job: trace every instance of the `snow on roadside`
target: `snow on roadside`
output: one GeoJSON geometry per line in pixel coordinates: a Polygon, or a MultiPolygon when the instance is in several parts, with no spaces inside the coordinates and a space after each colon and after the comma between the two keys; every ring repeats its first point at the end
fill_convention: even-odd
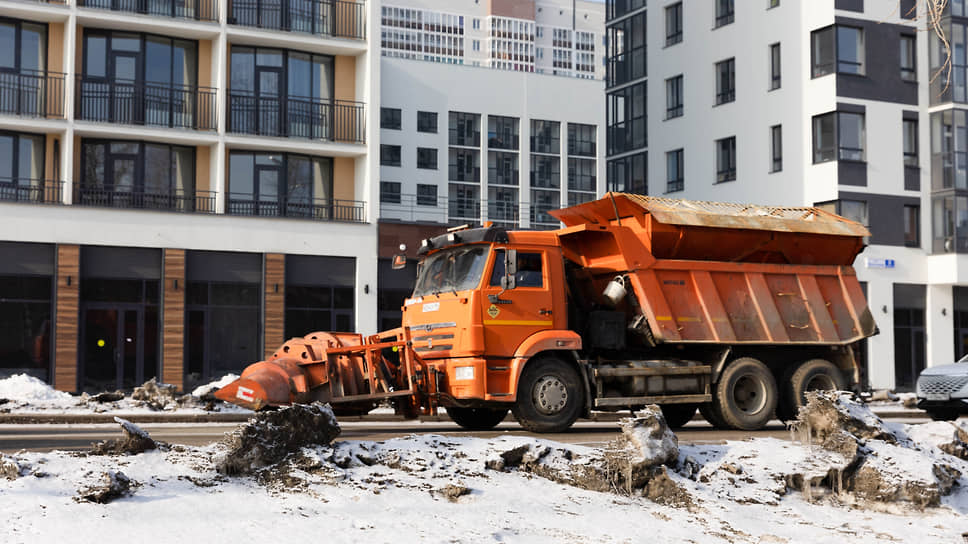
{"type": "Polygon", "coordinates": [[[4,379],[0,380],[0,397],[10,401],[25,402],[57,402],[72,401],[73,397],[68,393],[55,390],[38,378],[25,374],[17,374],[4,379]]]}

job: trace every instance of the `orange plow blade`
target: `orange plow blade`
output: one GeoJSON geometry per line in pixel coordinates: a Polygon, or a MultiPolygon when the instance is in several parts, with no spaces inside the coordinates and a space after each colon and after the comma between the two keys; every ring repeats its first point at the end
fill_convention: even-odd
{"type": "Polygon", "coordinates": [[[240,378],[215,392],[214,396],[221,400],[254,410],[259,410],[268,406],[279,406],[299,402],[299,398],[308,392],[306,375],[301,367],[294,362],[286,360],[276,360],[272,361],[262,361],[247,367],[240,378]]]}

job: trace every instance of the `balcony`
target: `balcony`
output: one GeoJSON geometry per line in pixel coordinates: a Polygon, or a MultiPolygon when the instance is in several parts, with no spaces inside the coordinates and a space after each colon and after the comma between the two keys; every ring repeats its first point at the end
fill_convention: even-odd
{"type": "Polygon", "coordinates": [[[217,22],[219,10],[217,0],[77,0],[77,6],[146,15],[217,22]]]}
{"type": "Polygon", "coordinates": [[[166,192],[158,191],[137,191],[125,188],[117,188],[93,187],[81,185],[75,189],[74,205],[111,208],[183,212],[214,213],[215,209],[216,196],[214,192],[206,191],[196,191],[191,194],[186,194],[182,191],[175,190],[166,192]]]}
{"type": "Polygon", "coordinates": [[[366,219],[364,202],[351,200],[317,199],[310,200],[303,198],[290,201],[285,197],[270,200],[266,199],[256,200],[251,193],[229,193],[226,205],[226,214],[242,216],[269,217],[280,217],[326,221],[365,223],[366,219]]]}
{"type": "MultiPolygon", "coordinates": [[[[447,223],[448,217],[448,201],[447,197],[431,195],[403,194],[381,194],[380,207],[380,218],[413,223],[420,222],[447,223]]],[[[479,212],[474,217],[473,222],[478,222],[480,217],[479,212]]],[[[474,201],[478,206],[479,211],[479,199],[474,201]]]]}
{"type": "Polygon", "coordinates": [[[150,83],[125,80],[109,80],[79,76],[78,80],[75,113],[77,119],[121,124],[212,131],[217,130],[216,101],[216,92],[213,88],[150,83]]]}
{"type": "Polygon", "coordinates": [[[480,167],[466,168],[460,168],[456,165],[449,165],[448,170],[448,180],[451,181],[478,183],[480,182],[480,167]]]}
{"type": "Polygon", "coordinates": [[[18,72],[0,71],[0,113],[39,118],[64,118],[64,83],[65,77],[64,73],[42,71],[22,70],[18,72]]]}
{"type": "Polygon", "coordinates": [[[0,201],[56,204],[62,202],[63,182],[39,179],[20,179],[0,178],[0,201]]]}
{"type": "Polygon", "coordinates": [[[265,136],[303,138],[348,143],[365,143],[365,108],[362,102],[295,97],[282,98],[258,96],[252,92],[232,90],[229,96],[229,132],[265,136]]]}
{"type": "Polygon", "coordinates": [[[337,0],[230,0],[229,8],[228,23],[238,25],[263,29],[305,33],[329,37],[357,39],[365,40],[365,14],[366,6],[364,2],[337,0]]]}

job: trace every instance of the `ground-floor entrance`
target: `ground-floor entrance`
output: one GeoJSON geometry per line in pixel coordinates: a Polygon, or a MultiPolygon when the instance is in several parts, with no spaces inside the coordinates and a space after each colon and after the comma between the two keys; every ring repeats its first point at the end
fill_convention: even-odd
{"type": "Polygon", "coordinates": [[[90,303],[82,307],[80,356],[85,389],[106,390],[135,387],[157,374],[157,357],[152,353],[146,353],[146,346],[157,346],[158,324],[157,310],[131,304],[90,303]]]}

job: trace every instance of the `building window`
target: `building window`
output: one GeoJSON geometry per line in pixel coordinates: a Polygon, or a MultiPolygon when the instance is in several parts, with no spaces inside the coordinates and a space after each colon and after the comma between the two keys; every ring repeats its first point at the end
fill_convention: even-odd
{"type": "Polygon", "coordinates": [[[380,203],[390,203],[397,204],[401,203],[401,182],[380,181],[380,203]]]}
{"type": "Polygon", "coordinates": [[[438,151],[434,148],[427,148],[417,147],[417,168],[422,169],[429,169],[436,170],[438,167],[438,151]]]}
{"type": "Polygon", "coordinates": [[[0,242],[0,378],[25,373],[44,381],[48,381],[51,352],[52,307],[55,249],[53,245],[0,242]]]}
{"type": "Polygon", "coordinates": [[[836,160],[865,161],[865,156],[864,144],[865,140],[865,123],[864,114],[849,112],[833,112],[813,117],[813,131],[814,163],[818,163],[836,160]]]}
{"type": "Polygon", "coordinates": [[[962,253],[968,252],[968,197],[961,196],[934,197],[932,214],[933,226],[933,244],[932,251],[936,253],[949,253],[953,252],[962,253]]]}
{"type": "Polygon", "coordinates": [[[720,27],[734,22],[734,0],[715,0],[715,27],[720,27]]]}
{"type": "Polygon", "coordinates": [[[560,123],[552,121],[531,120],[531,151],[535,153],[560,154],[560,123]]]}
{"type": "Polygon", "coordinates": [[[904,205],[904,245],[907,247],[920,247],[920,207],[917,205],[904,205]]]}
{"type": "MultiPolygon", "coordinates": [[[[75,203],[85,205],[131,208],[193,210],[196,203],[195,184],[195,149],[190,147],[124,140],[86,140],[82,140],[81,181],[75,203]]],[[[214,212],[214,203],[208,210],[214,212]]]]}
{"type": "Polygon", "coordinates": [[[343,214],[346,210],[334,209],[333,192],[333,163],[332,158],[280,153],[260,153],[231,151],[229,159],[227,213],[237,215],[301,217],[324,220],[347,219],[343,214]]]}
{"type": "Polygon", "coordinates": [[[684,188],[684,149],[679,149],[666,153],[667,181],[666,193],[682,191],[684,188]]]}
{"type": "Polygon", "coordinates": [[[812,32],[812,78],[834,73],[861,75],[865,74],[865,54],[863,30],[855,27],[841,26],[834,25],[812,32]]]}
{"type": "Polygon", "coordinates": [[[902,80],[913,82],[917,81],[916,66],[916,37],[903,34],[900,38],[900,73],[902,80]]]}
{"type": "Polygon", "coordinates": [[[418,111],[417,116],[417,128],[418,132],[429,133],[438,133],[438,114],[435,112],[428,112],[418,111]]]}
{"type": "Polygon", "coordinates": [[[609,155],[615,155],[647,147],[646,82],[627,86],[623,88],[608,94],[606,115],[608,124],[608,133],[607,142],[609,155]]]}
{"type": "Polygon", "coordinates": [[[381,108],[381,129],[400,130],[402,125],[401,118],[401,109],[395,108],[381,108]]]}
{"type": "Polygon", "coordinates": [[[666,114],[666,119],[683,116],[683,76],[679,75],[666,80],[666,93],[667,97],[666,114]]]}
{"type": "Polygon", "coordinates": [[[284,329],[286,338],[300,337],[314,331],[341,331],[348,332],[354,330],[355,316],[354,310],[356,266],[355,258],[321,256],[285,255],[285,300],[284,329]]]}
{"type": "Polygon", "coordinates": [[[776,125],[771,127],[770,131],[771,137],[771,172],[777,172],[782,171],[783,165],[782,140],[782,125],[776,125]]]}
{"type": "Polygon", "coordinates": [[[594,157],[596,154],[596,127],[591,125],[568,123],[568,154],[574,156],[581,156],[594,157]]]}
{"type": "Polygon", "coordinates": [[[511,117],[488,116],[488,147],[494,149],[498,149],[519,150],[519,119],[511,117]]]}
{"type": "Polygon", "coordinates": [[[771,75],[770,86],[770,90],[779,89],[781,86],[781,48],[780,43],[775,43],[770,46],[770,71],[771,75]]]}
{"type": "Polygon", "coordinates": [[[717,183],[732,181],[736,179],[736,136],[722,139],[716,141],[717,171],[717,183]]]}
{"type": "Polygon", "coordinates": [[[397,145],[393,145],[381,144],[380,149],[380,164],[383,166],[401,166],[401,146],[397,145]]]}
{"type": "Polygon", "coordinates": [[[23,133],[14,133],[0,132],[0,200],[30,201],[41,202],[53,199],[57,192],[51,189],[45,190],[45,136],[23,133]]]}
{"type": "MultiPolygon", "coordinates": [[[[606,164],[607,189],[610,191],[631,193],[644,195],[648,193],[647,166],[647,152],[642,152],[610,160],[606,164]]],[[[574,205],[572,198],[569,194],[569,205],[574,205]]],[[[588,200],[595,200],[593,192],[588,200]]]]}
{"type": "Polygon", "coordinates": [[[417,206],[437,206],[437,195],[438,188],[436,185],[426,184],[417,184],[417,206]]]}
{"type": "Polygon", "coordinates": [[[471,113],[453,112],[449,112],[449,145],[453,146],[480,147],[480,115],[471,113]]]}
{"type": "Polygon", "coordinates": [[[731,58],[726,60],[716,63],[715,67],[716,75],[716,104],[718,105],[735,101],[735,59],[731,58]]]}
{"type": "Polygon", "coordinates": [[[833,201],[818,203],[814,206],[816,207],[858,223],[868,227],[868,206],[866,201],[842,199],[833,201]]]}
{"type": "Polygon", "coordinates": [[[905,119],[902,121],[903,141],[903,149],[904,165],[911,167],[919,167],[918,138],[918,120],[905,119]]]}
{"type": "Polygon", "coordinates": [[[768,0],[768,9],[779,7],[780,3],[780,0],[768,0]]]}
{"type": "Polygon", "coordinates": [[[642,12],[610,24],[607,29],[608,37],[607,44],[607,88],[619,85],[646,77],[647,66],[646,29],[646,11],[642,12]]]}
{"type": "Polygon", "coordinates": [[[665,8],[666,46],[674,45],[681,42],[683,38],[682,1],[665,8]]]}

